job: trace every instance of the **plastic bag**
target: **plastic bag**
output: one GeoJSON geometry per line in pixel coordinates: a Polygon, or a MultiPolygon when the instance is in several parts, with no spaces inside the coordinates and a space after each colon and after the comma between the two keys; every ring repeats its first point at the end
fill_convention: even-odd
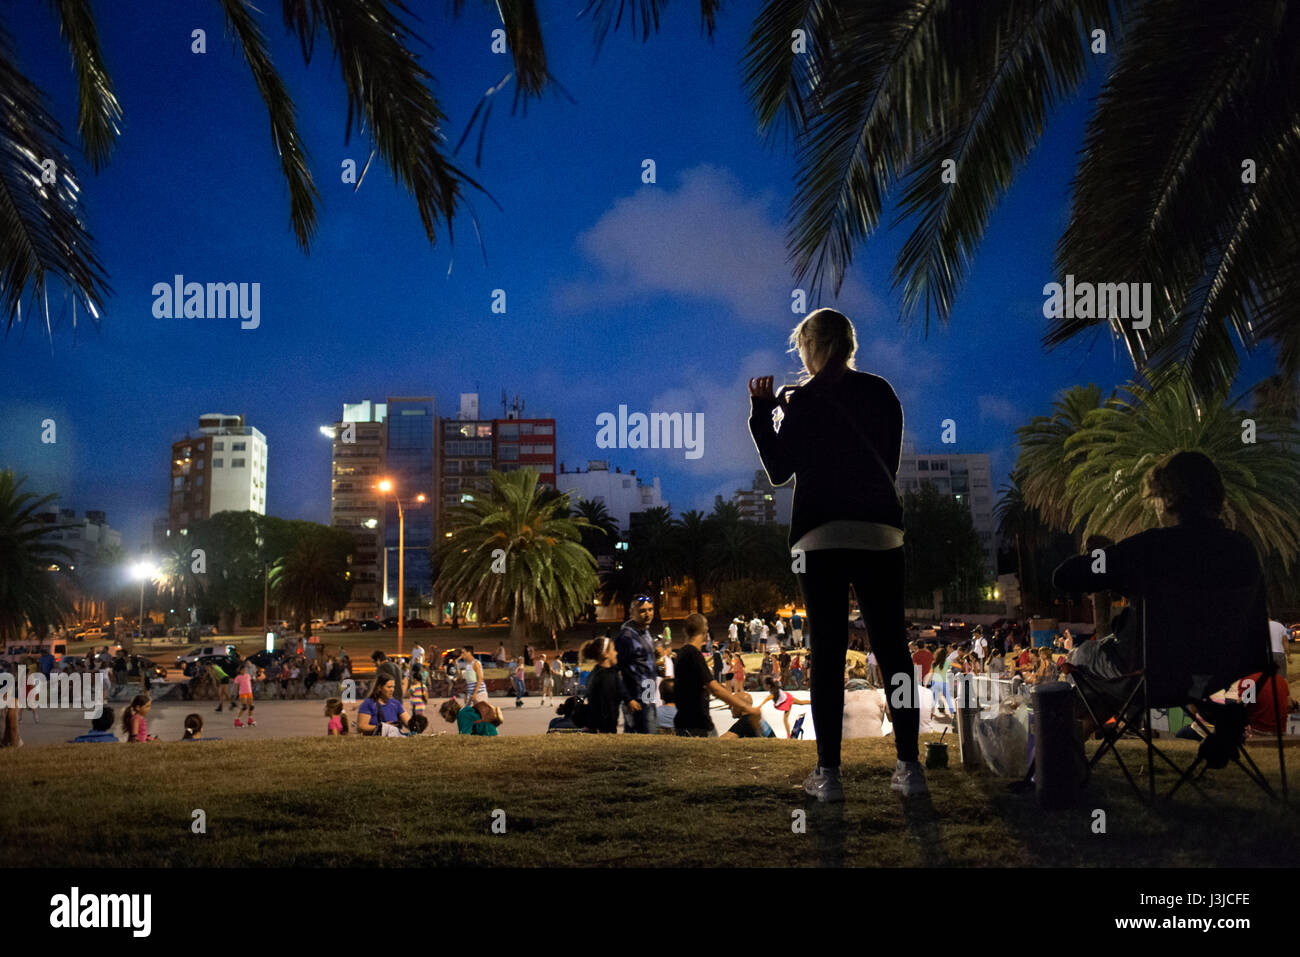
{"type": "Polygon", "coordinates": [[[975,724],[975,736],[987,767],[998,776],[1016,778],[1024,776],[1028,767],[1029,753],[1029,709],[1023,697],[1016,697],[1002,702],[996,715],[990,718],[977,718],[975,724]]]}

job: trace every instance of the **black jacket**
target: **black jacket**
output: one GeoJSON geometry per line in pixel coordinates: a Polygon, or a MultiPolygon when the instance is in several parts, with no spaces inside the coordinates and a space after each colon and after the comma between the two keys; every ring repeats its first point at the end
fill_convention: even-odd
{"type": "Polygon", "coordinates": [[[617,729],[619,710],[622,699],[620,678],[616,668],[594,667],[589,677],[587,687],[587,704],[583,723],[587,728],[600,733],[616,733],[617,729]]]}
{"type": "Polygon", "coordinates": [[[816,376],[805,386],[783,390],[783,418],[778,432],[771,419],[778,402],[754,397],[751,401],[750,432],[770,481],[779,487],[795,477],[790,543],[792,547],[807,531],[834,520],[872,521],[903,529],[903,516],[895,485],[901,454],[903,409],[891,385],[884,378],[850,369],[833,383],[816,376]],[[872,445],[880,460],[864,445],[864,437],[872,445]]]}

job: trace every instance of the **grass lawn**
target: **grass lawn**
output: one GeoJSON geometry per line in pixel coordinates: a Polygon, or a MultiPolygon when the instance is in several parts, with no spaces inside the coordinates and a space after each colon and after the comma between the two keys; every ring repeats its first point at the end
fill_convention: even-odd
{"type": "MultiPolygon", "coordinates": [[[[1192,792],[1155,814],[1132,798],[1112,761],[1093,779],[1082,806],[1071,811],[1043,812],[1031,795],[1010,794],[1005,780],[955,769],[930,772],[931,798],[902,799],[887,787],[894,762],[891,738],[846,742],[844,771],[847,805],[822,807],[804,797],[800,784],[816,757],[811,742],[555,736],[510,738],[304,739],[106,747],[73,745],[0,751],[0,866],[332,866],[336,865],[607,866],[623,863],[662,866],[1212,866],[1293,865],[1300,847],[1300,823],[1295,814],[1271,805],[1234,767],[1212,774],[1213,808],[1192,792]],[[191,833],[191,811],[206,811],[207,834],[191,833]],[[1106,811],[1106,834],[1093,833],[1094,807],[1106,811]],[[492,834],[493,810],[504,810],[506,834],[492,834]],[[793,829],[797,809],[807,809],[805,834],[793,829]]],[[[1251,751],[1266,773],[1276,772],[1276,754],[1251,751]]],[[[1172,747],[1185,758],[1188,744],[1172,747]]]]}

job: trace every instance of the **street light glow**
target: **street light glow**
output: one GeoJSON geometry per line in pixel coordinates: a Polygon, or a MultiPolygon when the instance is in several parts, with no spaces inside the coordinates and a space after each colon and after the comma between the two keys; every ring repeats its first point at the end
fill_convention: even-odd
{"type": "Polygon", "coordinates": [[[335,427],[323,425],[319,427],[320,433],[324,436],[331,439],[335,439],[335,427]]]}
{"type": "Polygon", "coordinates": [[[392,483],[389,479],[384,479],[379,481],[376,487],[379,491],[387,493],[392,490],[392,483]]]}
{"type": "Polygon", "coordinates": [[[132,577],[138,580],[143,581],[157,574],[157,569],[144,560],[135,564],[131,570],[132,577]]]}

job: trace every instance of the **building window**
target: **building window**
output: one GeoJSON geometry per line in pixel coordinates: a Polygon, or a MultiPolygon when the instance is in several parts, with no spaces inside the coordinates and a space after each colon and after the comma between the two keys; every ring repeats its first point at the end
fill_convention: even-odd
{"type": "Polygon", "coordinates": [[[242,458],[233,458],[231,467],[237,469],[246,467],[246,459],[242,458]]]}
{"type": "Polygon", "coordinates": [[[929,462],[925,460],[919,460],[916,467],[918,471],[929,471],[929,462]]]}
{"type": "Polygon", "coordinates": [[[518,445],[511,444],[507,445],[503,444],[498,446],[498,458],[503,461],[517,461],[520,449],[518,445]]]}
{"type": "Polygon", "coordinates": [[[532,435],[534,427],[532,423],[520,423],[519,430],[520,435],[532,435]]]}
{"type": "Polygon", "coordinates": [[[232,444],[231,451],[237,452],[242,451],[246,451],[246,442],[236,442],[232,444]]]}
{"type": "Polygon", "coordinates": [[[538,424],[534,426],[533,435],[553,435],[553,426],[549,425],[538,424]]]}
{"type": "Polygon", "coordinates": [[[224,451],[224,441],[216,441],[213,445],[213,451],[224,451]]]}
{"type": "Polygon", "coordinates": [[[184,478],[181,476],[177,476],[173,478],[173,489],[182,489],[184,485],[184,478]]]}
{"type": "Polygon", "coordinates": [[[481,424],[477,426],[476,435],[480,438],[490,438],[492,435],[492,424],[481,424]]]}
{"type": "Polygon", "coordinates": [[[199,459],[195,465],[196,469],[203,470],[205,463],[203,459],[199,459]]]}
{"type": "Polygon", "coordinates": [[[498,437],[505,439],[516,439],[519,434],[519,425],[516,423],[501,423],[498,428],[498,437]]]}
{"type": "Polygon", "coordinates": [[[223,459],[218,458],[213,460],[213,468],[223,468],[223,459]]]}

